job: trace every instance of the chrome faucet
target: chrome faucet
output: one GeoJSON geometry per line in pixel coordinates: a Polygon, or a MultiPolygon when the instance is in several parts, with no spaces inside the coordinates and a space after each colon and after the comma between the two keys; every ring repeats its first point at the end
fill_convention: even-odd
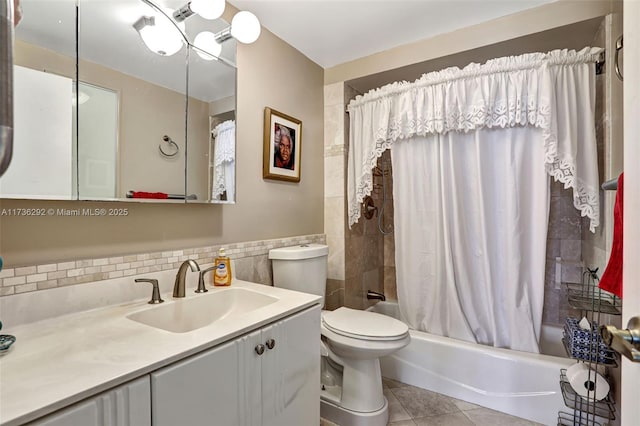
{"type": "Polygon", "coordinates": [[[199,266],[195,260],[189,259],[181,264],[177,273],[174,286],[173,295],[174,298],[185,298],[185,279],[188,267],[190,267],[192,271],[200,271],[199,266]]]}

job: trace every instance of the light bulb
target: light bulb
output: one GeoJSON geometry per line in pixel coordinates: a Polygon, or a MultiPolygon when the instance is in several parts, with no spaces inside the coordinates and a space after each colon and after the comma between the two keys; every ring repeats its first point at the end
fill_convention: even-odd
{"type": "Polygon", "coordinates": [[[179,29],[163,15],[158,14],[151,19],[145,20],[144,24],[138,31],[146,46],[155,53],[162,56],[170,56],[176,53],[182,48],[183,38],[179,29]]]}
{"type": "Polygon", "coordinates": [[[198,14],[207,20],[211,20],[219,18],[223,13],[225,9],[225,0],[191,0],[189,7],[193,12],[198,14]]]}
{"type": "Polygon", "coordinates": [[[217,42],[214,34],[207,31],[203,31],[196,35],[194,42],[194,46],[199,48],[195,50],[198,55],[202,58],[206,60],[214,60],[218,58],[222,50],[222,45],[217,42]]]}
{"type": "Polygon", "coordinates": [[[258,39],[261,31],[261,27],[258,19],[253,13],[246,11],[241,11],[233,17],[231,25],[231,35],[241,43],[248,44],[252,43],[258,39]]]}

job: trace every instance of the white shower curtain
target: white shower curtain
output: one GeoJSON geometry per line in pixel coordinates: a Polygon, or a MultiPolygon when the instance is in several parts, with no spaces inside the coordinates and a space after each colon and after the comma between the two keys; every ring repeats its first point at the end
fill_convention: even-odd
{"type": "Polygon", "coordinates": [[[544,166],[544,150],[539,141],[541,129],[516,127],[497,130],[483,129],[468,133],[451,132],[444,135],[436,134],[399,141],[391,149],[393,167],[395,243],[398,297],[404,317],[408,318],[414,328],[432,333],[495,346],[537,352],[544,294],[544,273],[548,210],[548,180],[544,166]]]}
{"type": "Polygon", "coordinates": [[[548,175],[572,189],[574,206],[590,219],[591,232],[599,225],[598,176],[594,116],[595,94],[594,63],[601,49],[586,48],[579,52],[563,50],[494,59],[482,65],[472,64],[463,69],[451,68],[425,75],[414,83],[395,83],[360,96],[349,104],[350,132],[348,167],[348,213],[350,226],[360,218],[360,202],[373,190],[372,171],[377,159],[387,149],[391,149],[394,185],[395,256],[398,299],[403,316],[417,329],[488,345],[537,352],[543,308],[545,257],[549,204],[548,175]]]}

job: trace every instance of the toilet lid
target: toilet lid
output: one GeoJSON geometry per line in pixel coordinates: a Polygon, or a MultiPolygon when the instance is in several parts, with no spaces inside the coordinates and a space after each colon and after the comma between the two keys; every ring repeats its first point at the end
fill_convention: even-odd
{"type": "Polygon", "coordinates": [[[404,323],[391,317],[377,313],[352,309],[344,307],[342,307],[330,312],[325,312],[322,318],[324,325],[333,332],[350,337],[361,337],[375,339],[388,339],[401,337],[408,332],[408,326],[404,323]]]}

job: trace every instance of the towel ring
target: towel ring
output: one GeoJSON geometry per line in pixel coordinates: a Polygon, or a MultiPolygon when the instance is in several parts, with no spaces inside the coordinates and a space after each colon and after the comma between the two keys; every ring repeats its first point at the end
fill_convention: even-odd
{"type": "Polygon", "coordinates": [[[167,158],[172,158],[176,156],[179,152],[180,148],[179,147],[168,135],[164,135],[162,139],[163,141],[169,145],[171,151],[174,151],[172,152],[165,152],[162,147],[162,143],[158,145],[159,150],[161,154],[162,155],[167,158]]]}

